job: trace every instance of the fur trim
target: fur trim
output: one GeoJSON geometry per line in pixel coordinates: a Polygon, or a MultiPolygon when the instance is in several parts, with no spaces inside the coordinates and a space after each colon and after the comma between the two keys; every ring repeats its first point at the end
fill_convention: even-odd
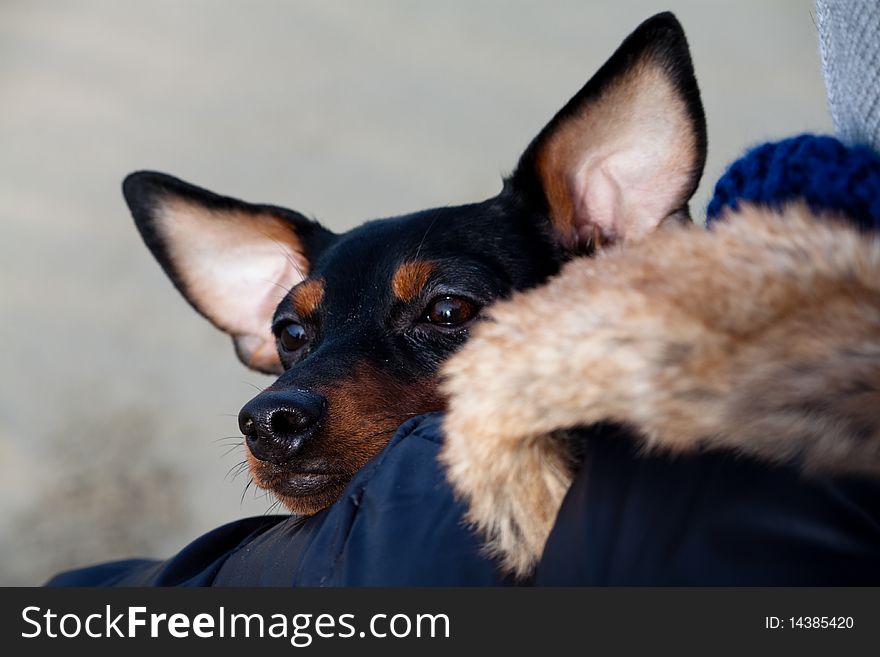
{"type": "Polygon", "coordinates": [[[606,420],[632,428],[646,447],[682,452],[706,447],[728,449],[773,462],[796,462],[809,472],[848,472],[880,474],[880,243],[842,221],[815,218],[803,205],[790,205],[780,212],[745,206],[708,231],[692,225],[668,224],[641,243],[571,262],[548,284],[497,305],[461,351],[444,367],[444,392],[450,397],[443,457],[452,484],[469,505],[468,519],[486,536],[488,548],[514,573],[525,576],[534,569],[571,479],[571,457],[564,430],[606,420]]]}

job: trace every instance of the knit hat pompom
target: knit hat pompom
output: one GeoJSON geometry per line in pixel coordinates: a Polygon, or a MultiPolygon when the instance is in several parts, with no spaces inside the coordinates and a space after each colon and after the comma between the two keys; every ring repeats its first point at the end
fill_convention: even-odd
{"type": "Polygon", "coordinates": [[[804,200],[814,213],[826,211],[847,216],[861,227],[880,230],[880,157],[869,148],[861,146],[848,147],[833,137],[805,134],[774,143],[763,144],[751,150],[730,166],[717,183],[707,210],[707,225],[719,217],[726,208],[736,210],[740,201],[776,207],[795,200],[804,200]]]}

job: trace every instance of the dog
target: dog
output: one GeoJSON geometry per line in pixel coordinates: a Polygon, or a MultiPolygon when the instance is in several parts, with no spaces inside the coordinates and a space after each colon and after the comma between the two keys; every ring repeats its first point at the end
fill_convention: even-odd
{"type": "MultiPolygon", "coordinates": [[[[663,223],[690,222],[688,203],[701,177],[706,155],[706,125],[688,45],[682,27],[672,14],[663,12],[642,23],[529,144],[497,196],[469,205],[435,208],[370,222],[338,235],[294,210],[223,197],[162,173],[143,171],[130,174],[123,183],[124,196],[143,240],[185,299],[214,325],[231,336],[239,359],[250,368],[279,378],[244,406],[238,417],[253,481],[276,496],[293,514],[312,515],[335,502],[354,474],[380,451],[403,420],[418,414],[444,409],[446,402],[439,386],[441,364],[457,351],[494,302],[548,281],[570,259],[591,255],[607,246],[637,242],[663,223]]],[[[552,326],[553,315],[540,320],[552,326]]]]}

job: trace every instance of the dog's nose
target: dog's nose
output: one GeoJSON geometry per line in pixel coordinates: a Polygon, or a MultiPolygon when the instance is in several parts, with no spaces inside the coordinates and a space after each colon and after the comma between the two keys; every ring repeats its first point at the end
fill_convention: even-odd
{"type": "Polygon", "coordinates": [[[323,418],[326,401],[322,396],[303,391],[288,392],[280,391],[267,391],[256,396],[243,407],[239,415],[239,425],[251,452],[257,459],[281,465],[290,461],[298,455],[312,436],[318,423],[323,418]]]}

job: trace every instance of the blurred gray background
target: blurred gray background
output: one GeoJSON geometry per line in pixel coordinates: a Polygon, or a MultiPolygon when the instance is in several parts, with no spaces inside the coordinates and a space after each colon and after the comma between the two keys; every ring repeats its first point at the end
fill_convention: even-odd
{"type": "Polygon", "coordinates": [[[492,196],[528,141],[642,19],[667,7],[677,13],[689,36],[709,122],[709,164],[694,207],[700,214],[716,177],[748,145],[802,131],[830,131],[820,71],[811,3],[806,0],[711,3],[702,1],[516,2],[459,0],[440,2],[368,1],[69,1],[0,0],[0,524],[0,584],[37,584],[58,569],[121,556],[166,556],[199,534],[234,518],[265,512],[271,502],[242,492],[247,478],[226,475],[243,458],[239,447],[228,454],[224,437],[237,436],[237,409],[270,380],[240,367],[228,342],[183,302],[140,242],[118,190],[123,175],[137,168],[158,168],[227,195],[286,205],[317,217],[337,232],[369,218],[492,196]]]}

